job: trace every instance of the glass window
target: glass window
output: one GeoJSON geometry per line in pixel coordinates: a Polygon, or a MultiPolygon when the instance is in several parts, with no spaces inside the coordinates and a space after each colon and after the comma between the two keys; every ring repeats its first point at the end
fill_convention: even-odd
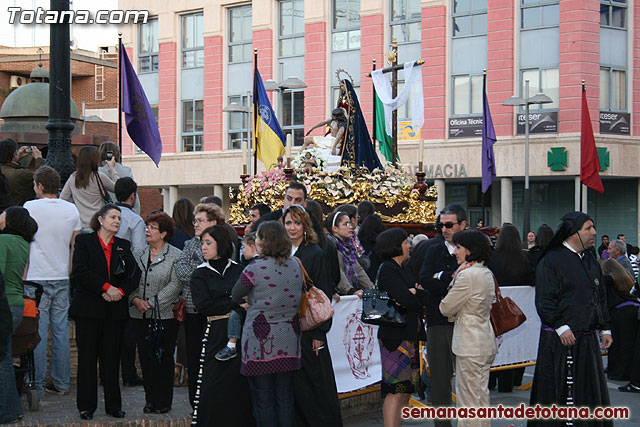
{"type": "Polygon", "coordinates": [[[232,63],[252,61],[252,53],[252,9],[251,5],[246,5],[229,9],[229,62],[232,63]]]}
{"type": "MultiPolygon", "coordinates": [[[[249,143],[249,112],[229,112],[228,115],[228,149],[242,149],[242,141],[246,141],[249,143]]],[[[229,104],[230,103],[234,102],[243,106],[249,106],[249,95],[234,95],[228,97],[229,104]]]]}
{"type": "Polygon", "coordinates": [[[182,68],[187,68],[202,67],[204,64],[204,50],[203,27],[203,15],[201,11],[200,13],[191,14],[182,16],[182,68]]]}
{"type": "Polygon", "coordinates": [[[294,146],[299,146],[303,145],[304,137],[304,92],[301,88],[300,90],[284,90],[281,95],[282,103],[282,128],[285,135],[292,134],[293,142],[294,146]]]}
{"type": "Polygon", "coordinates": [[[601,0],[600,9],[600,25],[602,26],[620,28],[626,28],[626,11],[627,6],[625,0],[601,0]]]}
{"type": "MultiPolygon", "coordinates": [[[[554,103],[542,104],[530,104],[530,110],[543,109],[558,109],[559,89],[559,71],[556,67],[552,69],[537,69],[521,70],[521,96],[525,98],[525,81],[529,79],[529,91],[528,96],[532,97],[541,91],[543,93],[552,99],[554,103]]],[[[524,112],[524,107],[521,108],[524,112]]]]}
{"type": "Polygon", "coordinates": [[[281,0],[279,3],[279,57],[296,56],[304,55],[304,0],[281,0]]]}
{"type": "Polygon", "coordinates": [[[452,88],[453,86],[453,115],[482,115],[482,75],[459,75],[452,77],[453,81],[452,88]]]}
{"type": "Polygon", "coordinates": [[[158,54],[159,50],[158,41],[158,18],[150,19],[145,23],[139,25],[139,47],[138,51],[139,67],[139,72],[149,72],[158,71],[158,54]]]}
{"type": "Polygon", "coordinates": [[[204,120],[203,101],[201,100],[182,101],[182,152],[201,151],[203,150],[203,124],[204,120]]]}
{"type": "Polygon", "coordinates": [[[600,70],[600,110],[611,111],[626,111],[626,71],[613,69],[606,67],[602,67],[600,70]]]}
{"type": "Polygon", "coordinates": [[[353,49],[360,49],[360,0],[333,0],[333,19],[332,50],[337,51],[353,49]]]}
{"type": "Polygon", "coordinates": [[[453,4],[452,25],[453,37],[478,36],[487,34],[487,0],[452,0],[453,4]]]}
{"type": "Polygon", "coordinates": [[[559,25],[559,0],[521,0],[521,28],[525,29],[551,27],[559,25]]]}
{"type": "Polygon", "coordinates": [[[392,40],[396,40],[400,43],[413,42],[421,41],[421,9],[419,0],[393,0],[391,3],[391,23],[392,40]]]}

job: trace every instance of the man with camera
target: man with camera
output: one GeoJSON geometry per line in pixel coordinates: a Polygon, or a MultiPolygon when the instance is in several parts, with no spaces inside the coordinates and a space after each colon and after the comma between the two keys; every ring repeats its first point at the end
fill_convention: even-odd
{"type": "Polygon", "coordinates": [[[0,169],[6,177],[8,181],[12,200],[12,205],[22,206],[25,202],[37,198],[33,186],[33,172],[17,163],[22,159],[30,155],[35,159],[35,170],[44,164],[44,160],[40,151],[36,146],[23,146],[19,149],[15,140],[8,138],[0,141],[0,169]]]}

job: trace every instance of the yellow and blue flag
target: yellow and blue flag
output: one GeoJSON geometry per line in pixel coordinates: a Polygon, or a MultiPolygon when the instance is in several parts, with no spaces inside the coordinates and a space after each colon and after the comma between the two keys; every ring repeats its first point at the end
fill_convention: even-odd
{"type": "Polygon", "coordinates": [[[273,165],[277,163],[277,157],[285,155],[285,136],[273,110],[262,81],[259,71],[256,66],[254,76],[254,93],[253,97],[254,101],[254,146],[256,150],[257,158],[261,160],[267,169],[270,169],[273,165]]]}

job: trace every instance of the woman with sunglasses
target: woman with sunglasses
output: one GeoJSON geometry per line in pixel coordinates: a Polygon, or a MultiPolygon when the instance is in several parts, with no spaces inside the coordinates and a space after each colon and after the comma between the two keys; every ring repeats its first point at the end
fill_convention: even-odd
{"type": "Polygon", "coordinates": [[[353,224],[348,214],[339,210],[330,214],[327,219],[328,228],[335,243],[338,253],[338,259],[340,270],[340,280],[336,288],[339,295],[349,295],[356,294],[362,299],[363,289],[369,289],[373,288],[373,284],[360,264],[357,260],[356,250],[352,242],[354,234],[353,224]]]}
{"type": "MultiPolygon", "coordinates": [[[[340,408],[332,363],[327,343],[326,334],[332,325],[330,319],[318,327],[310,331],[302,332],[301,343],[302,368],[294,374],[294,399],[296,418],[296,425],[301,426],[341,426],[342,422],[340,408]]],[[[317,235],[313,229],[310,217],[306,210],[300,206],[292,205],[284,211],[282,220],[288,235],[292,242],[292,254],[299,259],[316,287],[322,290],[330,299],[333,292],[333,284],[331,280],[329,265],[324,252],[317,243],[317,235]]]]}

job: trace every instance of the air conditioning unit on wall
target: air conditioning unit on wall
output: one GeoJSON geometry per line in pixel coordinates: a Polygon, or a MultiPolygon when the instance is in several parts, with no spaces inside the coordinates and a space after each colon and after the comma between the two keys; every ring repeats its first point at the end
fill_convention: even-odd
{"type": "Polygon", "coordinates": [[[20,87],[31,82],[30,78],[17,75],[12,75],[10,78],[10,88],[15,88],[20,87]]]}

